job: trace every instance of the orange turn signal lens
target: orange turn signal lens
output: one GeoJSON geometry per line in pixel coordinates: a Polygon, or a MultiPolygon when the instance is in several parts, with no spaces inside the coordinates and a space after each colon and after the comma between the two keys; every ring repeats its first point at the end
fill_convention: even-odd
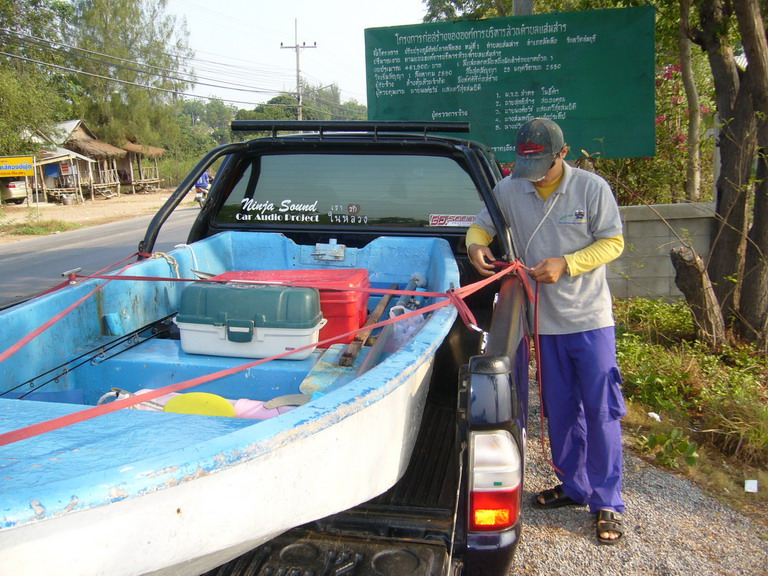
{"type": "Polygon", "coordinates": [[[508,491],[474,492],[470,494],[470,531],[495,531],[509,528],[517,521],[519,514],[519,489],[508,491]]]}

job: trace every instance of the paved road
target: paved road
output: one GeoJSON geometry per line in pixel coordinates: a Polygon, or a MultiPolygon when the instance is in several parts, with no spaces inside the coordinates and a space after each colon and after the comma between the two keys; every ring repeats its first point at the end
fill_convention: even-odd
{"type": "MultiPolygon", "coordinates": [[[[80,229],[49,236],[37,237],[12,243],[0,245],[0,308],[42,292],[62,281],[62,273],[80,267],[83,274],[94,273],[107,267],[136,252],[138,244],[143,237],[152,216],[138,218],[80,229]]],[[[177,244],[185,242],[190,227],[199,210],[195,207],[179,208],[162,229],[154,251],[166,251],[177,244]]]]}

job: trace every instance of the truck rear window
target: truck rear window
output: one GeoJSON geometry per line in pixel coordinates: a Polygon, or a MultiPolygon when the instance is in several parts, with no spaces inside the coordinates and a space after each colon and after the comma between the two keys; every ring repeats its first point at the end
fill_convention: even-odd
{"type": "Polygon", "coordinates": [[[468,173],[452,159],[438,156],[343,154],[283,154],[260,156],[240,168],[241,173],[217,217],[217,223],[293,224],[305,226],[399,226],[420,227],[469,226],[482,206],[476,187],[468,173]]]}

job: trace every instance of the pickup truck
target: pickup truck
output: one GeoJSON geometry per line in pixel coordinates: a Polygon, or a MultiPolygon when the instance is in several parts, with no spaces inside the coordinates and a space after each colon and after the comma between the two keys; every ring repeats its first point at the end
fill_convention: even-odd
{"type": "MultiPolygon", "coordinates": [[[[294,529],[207,574],[384,575],[508,575],[521,531],[521,505],[527,424],[529,352],[528,301],[524,283],[516,274],[507,274],[466,300],[478,326],[474,331],[458,320],[438,351],[417,444],[405,474],[394,487],[369,502],[294,529]],[[514,491],[494,491],[485,474],[503,468],[516,477],[514,491]],[[493,460],[488,460],[486,446],[493,445],[493,460]]],[[[380,236],[430,236],[448,240],[459,267],[462,286],[481,279],[468,260],[464,240],[466,229],[485,203],[499,230],[507,230],[491,191],[502,175],[499,164],[487,146],[446,134],[468,132],[467,123],[235,121],[231,128],[237,133],[260,133],[263,137],[222,145],[206,154],[152,221],[138,251],[151,252],[161,227],[204,171],[215,168],[215,179],[209,195],[189,233],[189,243],[229,230],[280,233],[298,243],[361,247],[380,236]],[[293,207],[303,206],[298,217],[293,207]]],[[[508,262],[516,260],[511,236],[502,233],[492,248],[508,262]]],[[[349,454],[349,474],[355,474],[355,454],[349,454]]]]}

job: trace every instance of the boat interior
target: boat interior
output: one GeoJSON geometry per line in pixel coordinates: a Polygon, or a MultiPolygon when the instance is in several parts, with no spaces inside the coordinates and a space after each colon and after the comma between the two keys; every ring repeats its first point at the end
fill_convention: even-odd
{"type": "MultiPolygon", "coordinates": [[[[336,389],[353,380],[405,346],[422,327],[425,317],[415,315],[410,320],[367,330],[365,326],[390,317],[392,308],[399,305],[398,312],[409,312],[436,302],[437,298],[380,294],[376,289],[445,292],[459,283],[451,251],[437,239],[382,237],[359,249],[342,247],[331,240],[327,245],[299,246],[280,234],[225,232],[190,245],[184,245],[98,278],[86,278],[23,306],[2,311],[4,325],[15,327],[0,334],[0,354],[69,308],[73,308],[27,342],[0,365],[0,398],[93,406],[161,389],[171,384],[194,381],[192,386],[131,406],[139,409],[267,419],[336,389]],[[220,349],[220,341],[233,340],[217,320],[203,328],[219,332],[200,336],[190,331],[186,336],[198,351],[186,352],[184,323],[177,322],[184,290],[195,284],[217,284],[215,277],[229,272],[258,271],[300,271],[304,270],[367,271],[366,286],[353,287],[346,293],[351,303],[330,338],[325,338],[318,324],[296,336],[291,328],[278,330],[277,340],[297,341],[295,354],[259,353],[259,346],[236,356],[220,349]]],[[[269,334],[254,339],[271,339],[269,334]]]]}

